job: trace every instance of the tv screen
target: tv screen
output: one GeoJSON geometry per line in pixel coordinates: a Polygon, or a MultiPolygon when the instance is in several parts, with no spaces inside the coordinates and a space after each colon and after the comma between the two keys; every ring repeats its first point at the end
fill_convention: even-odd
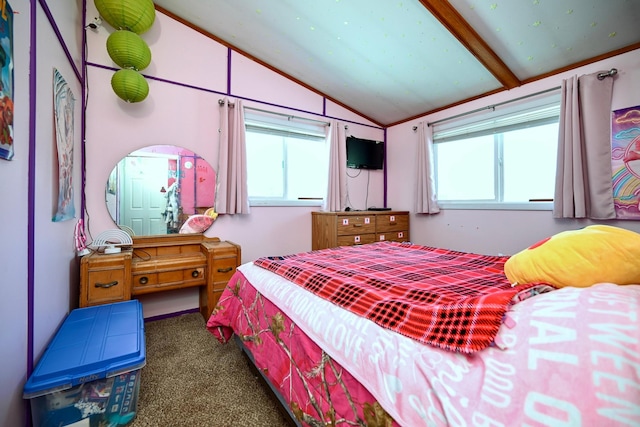
{"type": "Polygon", "coordinates": [[[346,139],[347,165],[348,168],[361,169],[382,169],[384,161],[384,143],[380,141],[362,139],[350,136],[346,139]]]}

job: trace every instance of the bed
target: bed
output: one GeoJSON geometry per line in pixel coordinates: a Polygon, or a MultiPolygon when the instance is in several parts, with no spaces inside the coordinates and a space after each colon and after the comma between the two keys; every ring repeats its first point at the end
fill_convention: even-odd
{"type": "MultiPolygon", "coordinates": [[[[510,275],[523,273],[513,268],[508,276],[506,266],[519,258],[471,254],[407,243],[382,242],[359,246],[333,248],[286,256],[266,257],[241,265],[228,284],[206,326],[223,343],[235,336],[300,426],[390,426],[510,426],[515,425],[582,426],[640,425],[640,284],[638,266],[631,279],[616,277],[617,283],[599,281],[578,287],[558,285],[542,279],[514,281],[510,275]]],[[[590,260],[589,269],[580,265],[577,274],[597,276],[598,265],[590,260]]],[[[542,246],[551,247],[559,238],[529,247],[523,256],[542,246]]],[[[583,239],[575,247],[568,245],[570,253],[582,253],[583,239]]],[[[630,245],[640,251],[640,234],[630,245]]],[[[602,260],[602,252],[587,248],[602,260]]],[[[628,257],[627,261],[638,264],[637,258],[628,257]]]]}

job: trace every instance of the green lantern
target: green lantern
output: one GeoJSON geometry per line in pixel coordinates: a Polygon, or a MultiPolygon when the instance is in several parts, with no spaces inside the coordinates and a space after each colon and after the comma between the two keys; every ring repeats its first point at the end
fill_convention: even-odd
{"type": "Polygon", "coordinates": [[[155,8],[152,0],[94,0],[95,5],[103,19],[116,29],[122,29],[129,30],[137,34],[141,34],[147,31],[152,25],[155,19],[155,8]]]}
{"type": "Polygon", "coordinates": [[[117,30],[109,36],[106,43],[108,54],[115,63],[122,68],[134,69],[138,71],[144,69],[150,64],[151,58],[151,52],[145,41],[138,35],[132,31],[124,30],[117,30]]]}
{"type": "Polygon", "coordinates": [[[145,78],[137,71],[130,69],[122,69],[114,73],[111,80],[111,84],[114,91],[120,98],[129,103],[141,102],[146,98],[149,92],[149,87],[145,78]]]}

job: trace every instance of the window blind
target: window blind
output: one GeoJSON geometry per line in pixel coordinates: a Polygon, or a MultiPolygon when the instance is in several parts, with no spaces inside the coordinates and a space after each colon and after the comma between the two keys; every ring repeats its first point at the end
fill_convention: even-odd
{"type": "Polygon", "coordinates": [[[271,115],[245,110],[245,126],[247,130],[266,134],[305,139],[324,139],[326,136],[326,125],[319,122],[312,122],[296,121],[294,116],[286,117],[271,115]]]}
{"type": "Polygon", "coordinates": [[[434,125],[434,130],[433,137],[434,143],[440,143],[465,138],[470,138],[498,133],[506,132],[511,130],[557,122],[560,112],[560,101],[554,101],[548,104],[536,106],[531,108],[505,112],[490,111],[472,121],[469,119],[434,125]]]}

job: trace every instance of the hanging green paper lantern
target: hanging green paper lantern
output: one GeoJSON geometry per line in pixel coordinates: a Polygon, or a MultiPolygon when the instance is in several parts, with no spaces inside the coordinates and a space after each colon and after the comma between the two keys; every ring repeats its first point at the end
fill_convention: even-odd
{"type": "Polygon", "coordinates": [[[111,80],[111,84],[114,91],[120,98],[130,103],[141,102],[146,98],[149,92],[149,87],[145,78],[137,71],[130,69],[123,69],[114,73],[111,80]]]}
{"type": "Polygon", "coordinates": [[[123,29],[132,31],[137,34],[141,34],[147,31],[152,25],[155,19],[155,8],[152,0],[94,0],[95,5],[103,19],[116,29],[123,29]]]}
{"type": "Polygon", "coordinates": [[[133,32],[126,30],[117,30],[109,36],[106,43],[108,54],[114,62],[122,68],[127,68],[139,71],[144,69],[150,64],[151,58],[151,52],[147,44],[140,36],[133,32]]]}

